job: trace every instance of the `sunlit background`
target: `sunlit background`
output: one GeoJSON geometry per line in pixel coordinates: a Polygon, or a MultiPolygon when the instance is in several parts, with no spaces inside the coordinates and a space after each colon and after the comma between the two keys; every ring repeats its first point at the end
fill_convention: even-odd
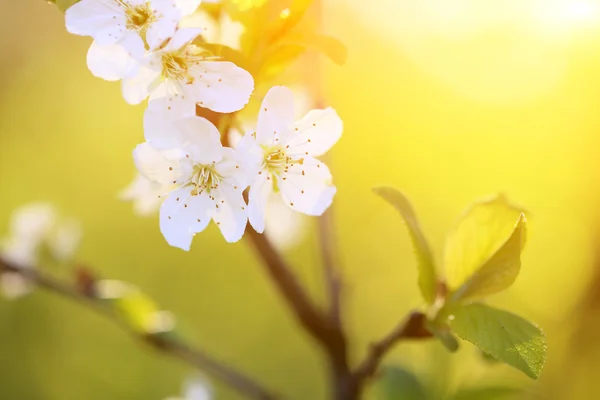
{"type": "MultiPolygon", "coordinates": [[[[402,189],[411,199],[440,261],[446,232],[463,209],[472,201],[500,191],[529,210],[530,231],[521,274],[512,289],[489,300],[496,306],[522,314],[546,329],[550,354],[540,381],[534,382],[507,366],[487,363],[465,342],[458,355],[448,355],[438,343],[401,344],[385,361],[411,369],[443,399],[461,386],[490,385],[525,388],[520,398],[596,399],[600,369],[600,258],[600,178],[600,0],[329,0],[322,15],[326,31],[346,43],[350,58],[343,68],[324,60],[324,92],[345,122],[345,133],[330,161],[338,191],[334,211],[346,285],[344,315],[352,340],[352,360],[359,360],[369,342],[388,332],[407,311],[420,305],[414,260],[408,237],[396,213],[370,192],[373,185],[388,184],[402,189]]],[[[162,307],[176,313],[182,331],[191,341],[295,400],[324,400],[328,389],[323,358],[308,336],[299,329],[265,275],[247,242],[227,246],[214,226],[196,238],[190,254],[169,247],[160,234],[157,217],[136,218],[129,203],[120,201],[118,194],[135,176],[130,152],[142,139],[142,106],[128,106],[121,97],[119,85],[96,79],[88,72],[84,57],[91,40],[66,34],[62,13],[42,0],[3,2],[0,40],[0,232],[6,231],[11,210],[34,200],[49,200],[82,222],[85,234],[78,260],[107,277],[132,282],[144,288],[162,307]]],[[[41,290],[15,302],[0,300],[0,399],[159,399],[179,393],[182,381],[193,371],[131,340],[114,326],[80,307],[41,290]]],[[[313,219],[308,221],[303,241],[285,252],[314,297],[323,300],[323,283],[313,219]]],[[[238,399],[238,395],[214,381],[218,399],[238,399]]]]}

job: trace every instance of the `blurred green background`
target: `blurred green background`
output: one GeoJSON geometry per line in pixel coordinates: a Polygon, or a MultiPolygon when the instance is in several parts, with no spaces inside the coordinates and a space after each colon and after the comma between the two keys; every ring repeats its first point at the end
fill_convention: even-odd
{"type": "MultiPolygon", "coordinates": [[[[598,209],[600,102],[600,1],[379,0],[370,2],[329,0],[323,16],[328,31],[349,46],[349,62],[342,68],[326,62],[323,80],[328,101],[345,121],[345,132],[330,161],[338,191],[334,208],[346,287],[344,315],[352,341],[352,360],[359,360],[369,342],[390,330],[407,311],[420,305],[412,248],[398,215],[371,192],[372,186],[389,183],[409,195],[440,260],[446,232],[469,202],[500,191],[529,210],[530,232],[521,275],[511,289],[490,299],[493,304],[531,319],[546,329],[550,355],[539,383],[504,365],[489,365],[465,342],[458,355],[448,355],[438,343],[401,344],[385,362],[405,366],[444,398],[463,385],[496,385],[525,388],[522,398],[593,399],[599,388],[600,336],[596,255],[600,243],[598,209]]],[[[192,342],[295,400],[326,399],[327,387],[325,363],[319,351],[286,310],[247,243],[227,245],[213,225],[196,239],[190,254],[169,247],[160,234],[157,217],[136,218],[130,204],[118,200],[118,194],[135,176],[130,152],[142,139],[142,106],[130,107],[122,99],[119,85],[94,78],[87,69],[84,57],[91,40],[66,34],[62,13],[42,0],[3,1],[0,34],[0,232],[6,232],[11,210],[34,200],[51,200],[66,214],[80,219],[86,232],[78,259],[104,277],[129,281],[143,288],[164,308],[176,313],[182,333],[192,342]]],[[[108,322],[78,306],[41,290],[15,302],[0,300],[0,399],[159,399],[179,393],[182,380],[193,371],[133,341],[108,322]]],[[[314,297],[323,300],[323,281],[313,220],[304,242],[286,253],[314,297]]],[[[237,394],[215,382],[218,399],[238,399],[237,394]]]]}

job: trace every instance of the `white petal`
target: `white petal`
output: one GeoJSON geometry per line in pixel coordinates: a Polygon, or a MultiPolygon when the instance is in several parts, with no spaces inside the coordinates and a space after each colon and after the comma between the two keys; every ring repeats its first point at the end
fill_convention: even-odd
{"type": "Polygon", "coordinates": [[[113,44],[122,38],[126,31],[126,17],[122,8],[116,5],[115,1],[109,0],[81,0],[67,9],[65,15],[66,25],[67,31],[74,34],[92,37],[101,44],[113,44]]]}
{"type": "Polygon", "coordinates": [[[299,213],[292,210],[284,204],[281,195],[273,193],[268,197],[267,206],[265,230],[266,235],[276,248],[283,251],[292,248],[301,243],[306,233],[305,224],[306,226],[306,217],[299,213]]]}
{"type": "Polygon", "coordinates": [[[259,233],[263,233],[265,229],[267,200],[268,200],[269,196],[273,191],[273,186],[272,179],[266,179],[270,175],[265,172],[263,172],[255,182],[251,186],[249,192],[249,201],[248,205],[249,211],[249,221],[253,228],[259,233]]]}
{"type": "Polygon", "coordinates": [[[178,50],[195,39],[195,38],[201,34],[201,29],[195,28],[181,28],[176,30],[175,34],[171,38],[167,44],[160,52],[169,52],[173,51],[178,50]]]}
{"type": "Polygon", "coordinates": [[[146,36],[146,39],[150,49],[153,50],[158,48],[168,39],[174,34],[178,23],[182,16],[180,10],[175,5],[174,0],[150,0],[151,7],[155,14],[159,16],[157,21],[156,21],[149,26],[146,36]]]}
{"type": "MultiPolygon", "coordinates": [[[[136,74],[138,63],[127,51],[124,47],[119,44],[105,45],[101,45],[94,41],[90,47],[87,56],[87,63],[88,67],[94,76],[110,81],[116,81],[136,74]]],[[[136,34],[135,36],[139,38],[136,34]]]]}
{"type": "Polygon", "coordinates": [[[51,204],[43,202],[26,204],[20,207],[13,212],[11,216],[11,232],[14,238],[26,246],[26,242],[32,243],[32,246],[37,246],[49,233],[56,223],[58,218],[56,208],[51,204]]]}
{"type": "Polygon", "coordinates": [[[242,192],[239,188],[235,190],[232,185],[221,184],[219,191],[215,195],[216,203],[215,207],[217,206],[213,219],[220,229],[226,241],[232,243],[239,241],[243,237],[247,222],[247,206],[243,199],[242,192]]]}
{"type": "Polygon", "coordinates": [[[213,398],[212,391],[208,383],[203,379],[195,379],[187,382],[185,386],[184,396],[186,400],[210,400],[213,398]]]}
{"type": "Polygon", "coordinates": [[[203,107],[222,113],[228,113],[237,111],[243,108],[248,102],[254,88],[254,81],[251,74],[230,62],[218,61],[205,61],[198,64],[198,68],[194,73],[195,80],[193,84],[186,85],[186,91],[195,101],[203,107]]]}
{"type": "Polygon", "coordinates": [[[201,0],[175,0],[175,3],[181,12],[183,16],[191,15],[192,14],[196,11],[199,6],[201,2],[201,0]]]}
{"type": "Polygon", "coordinates": [[[321,215],[332,203],[336,190],[332,183],[332,177],[330,172],[326,165],[313,158],[305,157],[302,165],[295,164],[289,168],[289,173],[283,174],[282,178],[278,179],[278,184],[283,198],[287,206],[294,210],[308,215],[317,216],[321,215]]]}
{"type": "Polygon", "coordinates": [[[18,273],[6,272],[0,275],[0,288],[4,296],[9,299],[13,300],[22,297],[27,294],[31,292],[32,286],[30,282],[18,273]]]}
{"type": "Polygon", "coordinates": [[[80,223],[74,219],[65,219],[58,224],[56,228],[48,238],[48,243],[49,249],[55,259],[62,262],[67,262],[73,258],[80,244],[83,233],[80,223]]]}
{"type": "Polygon", "coordinates": [[[163,235],[170,245],[184,250],[189,251],[194,234],[203,231],[210,221],[210,216],[215,203],[209,199],[207,194],[192,196],[189,188],[182,188],[170,193],[168,197],[163,204],[160,211],[160,228],[163,235]]]}
{"type": "Polygon", "coordinates": [[[122,79],[122,87],[123,95],[126,101],[130,104],[138,104],[148,97],[149,94],[157,87],[158,87],[161,81],[161,70],[155,65],[150,66],[148,63],[140,67],[137,74],[129,78],[122,79]]]}
{"type": "Polygon", "coordinates": [[[251,176],[253,179],[258,170],[251,170],[243,153],[237,151],[229,147],[221,148],[222,158],[215,166],[217,173],[221,176],[231,178],[236,182],[235,184],[239,189],[243,190],[250,184],[251,176]]]}
{"type": "Polygon", "coordinates": [[[148,179],[139,172],[136,177],[119,195],[120,199],[127,201],[132,201],[134,204],[134,212],[138,215],[143,216],[147,216],[159,210],[163,200],[161,196],[171,191],[170,187],[156,183],[148,179]]]}
{"type": "Polygon", "coordinates": [[[293,127],[294,119],[294,99],[293,92],[287,88],[282,86],[278,86],[270,89],[263,100],[259,113],[256,130],[256,138],[259,144],[270,145],[274,144],[275,137],[280,137],[293,127]]]}
{"type": "Polygon", "coordinates": [[[38,261],[38,255],[41,243],[41,239],[35,240],[25,237],[19,237],[14,235],[0,243],[0,256],[7,261],[23,267],[30,267],[36,265],[38,261]]]}
{"type": "Polygon", "coordinates": [[[166,144],[169,142],[176,143],[190,155],[194,162],[204,164],[218,163],[221,159],[223,155],[223,148],[220,139],[220,134],[216,127],[207,119],[200,117],[191,117],[174,121],[174,130],[165,133],[170,137],[164,137],[160,144],[166,144]]]}
{"type": "Polygon", "coordinates": [[[308,155],[312,157],[317,157],[325,153],[340,139],[343,129],[343,123],[333,108],[328,108],[324,110],[312,110],[301,120],[296,123],[294,129],[283,138],[282,143],[290,146],[289,155],[308,155]]]}
{"type": "Polygon", "coordinates": [[[152,181],[165,185],[174,183],[189,172],[186,168],[186,164],[181,163],[174,157],[169,157],[170,154],[164,151],[159,151],[153,148],[147,143],[142,143],[136,147],[133,153],[135,164],[139,172],[152,181]]]}

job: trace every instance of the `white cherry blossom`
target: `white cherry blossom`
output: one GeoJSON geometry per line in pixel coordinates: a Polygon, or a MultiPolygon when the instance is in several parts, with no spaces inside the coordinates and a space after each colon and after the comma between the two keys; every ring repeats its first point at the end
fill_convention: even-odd
{"type": "Polygon", "coordinates": [[[138,66],[136,61],[144,56],[146,50],[153,50],[158,48],[175,33],[178,24],[183,16],[193,13],[200,3],[200,0],[81,0],[66,10],[65,17],[67,30],[75,35],[90,36],[94,39],[87,56],[88,66],[94,75],[107,80],[118,80],[136,73],[138,66]]]}
{"type": "Polygon", "coordinates": [[[152,52],[147,52],[136,74],[123,79],[122,83],[124,99],[131,104],[138,104],[148,97],[152,100],[166,97],[170,102],[163,103],[169,107],[184,108],[193,113],[196,104],[214,111],[226,113],[240,110],[246,105],[254,88],[254,80],[248,72],[230,62],[219,60],[191,42],[202,32],[198,28],[180,28],[163,47],[152,52]]]}
{"type": "Polygon", "coordinates": [[[280,193],[285,204],[293,210],[312,216],[319,216],[330,206],[336,191],[330,171],[325,164],[315,158],[327,152],[341,137],[343,125],[336,112],[331,108],[310,111],[305,117],[295,123],[293,92],[286,87],[274,87],[267,94],[262,103],[255,132],[247,134],[238,145],[237,149],[248,154],[252,164],[260,170],[251,184],[249,195],[249,221],[257,232],[264,232],[267,202],[272,191],[280,193]]]}
{"type": "MultiPolygon", "coordinates": [[[[8,262],[13,263],[22,268],[31,268],[37,265],[41,260],[41,254],[46,250],[48,255],[56,262],[67,262],[74,256],[81,239],[81,230],[78,222],[69,218],[60,218],[57,211],[50,203],[33,203],[21,207],[13,212],[11,219],[9,235],[0,241],[0,257],[8,262]]],[[[18,273],[7,272],[0,275],[0,287],[4,295],[9,298],[16,298],[29,292],[31,284],[18,273]]]]}
{"type": "MultiPolygon", "coordinates": [[[[284,203],[280,194],[273,191],[269,196],[267,202],[265,220],[265,228],[264,233],[278,250],[285,251],[295,247],[301,243],[306,234],[307,217],[291,209],[284,203]]],[[[293,91],[294,97],[294,119],[301,119],[312,108],[314,101],[307,89],[301,86],[289,88],[293,91]]],[[[244,132],[253,131],[255,123],[242,119],[238,128],[232,127],[228,134],[230,144],[235,148],[240,141],[244,137],[244,132]]]]}
{"type": "Polygon", "coordinates": [[[165,112],[159,107],[147,109],[144,120],[146,143],[139,145],[134,152],[134,160],[139,171],[147,178],[161,185],[173,185],[173,189],[161,197],[165,198],[160,210],[160,226],[162,234],[170,245],[186,250],[190,249],[193,236],[197,233],[203,231],[212,219],[218,226],[227,242],[237,242],[243,235],[247,221],[247,207],[241,194],[248,185],[248,170],[242,155],[230,148],[225,148],[221,145],[219,132],[207,119],[194,116],[171,120],[163,116],[165,112]]]}

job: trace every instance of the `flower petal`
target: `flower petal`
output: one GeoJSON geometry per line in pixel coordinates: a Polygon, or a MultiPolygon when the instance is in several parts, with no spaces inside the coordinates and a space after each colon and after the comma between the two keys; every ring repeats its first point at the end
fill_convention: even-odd
{"type": "Polygon", "coordinates": [[[251,169],[244,154],[228,147],[221,148],[222,158],[215,166],[217,173],[221,176],[231,178],[236,182],[234,186],[237,186],[240,190],[244,190],[249,185],[251,176],[253,179],[255,171],[251,169]]]}
{"type": "Polygon", "coordinates": [[[169,137],[163,136],[162,144],[166,144],[170,142],[185,150],[196,163],[205,164],[217,163],[222,160],[223,148],[220,139],[220,134],[216,127],[207,119],[200,117],[191,117],[174,121],[174,130],[163,133],[169,137]]]}
{"type": "Polygon", "coordinates": [[[219,191],[215,194],[216,210],[213,219],[220,229],[226,241],[232,243],[239,241],[243,236],[247,223],[247,206],[244,200],[240,189],[235,189],[230,185],[221,185],[219,191]]]}
{"type": "Polygon", "coordinates": [[[161,52],[169,52],[178,50],[195,39],[195,38],[201,34],[202,30],[197,28],[181,28],[176,30],[174,34],[161,52]]]}
{"type": "Polygon", "coordinates": [[[280,194],[272,192],[267,201],[267,208],[265,230],[265,234],[275,247],[281,251],[290,249],[300,244],[306,235],[306,217],[298,212],[293,211],[290,207],[285,204],[280,194]]]}
{"type": "Polygon", "coordinates": [[[153,148],[147,143],[142,143],[136,147],[133,153],[135,164],[139,172],[152,181],[161,184],[172,184],[177,181],[180,177],[186,173],[185,169],[186,165],[178,161],[176,157],[171,157],[174,153],[159,151],[153,148]]]}
{"type": "Polygon", "coordinates": [[[237,111],[243,108],[248,102],[254,88],[254,80],[250,73],[230,62],[218,61],[205,61],[198,64],[198,69],[195,73],[195,80],[193,84],[185,85],[186,92],[190,96],[201,106],[221,113],[228,113],[237,111]]]}
{"type": "Polygon", "coordinates": [[[323,110],[312,110],[302,119],[295,124],[295,129],[291,131],[283,138],[282,143],[290,146],[289,155],[308,155],[312,157],[317,157],[325,153],[340,139],[343,129],[343,124],[336,111],[331,108],[323,110]]]}
{"type": "Polygon", "coordinates": [[[126,188],[122,190],[119,196],[123,201],[132,201],[135,214],[142,216],[148,216],[159,210],[163,200],[161,196],[170,191],[168,187],[154,182],[148,179],[140,173],[138,173],[134,180],[126,188]]]}
{"type": "Polygon", "coordinates": [[[291,129],[294,123],[294,96],[292,91],[286,87],[278,86],[270,89],[263,100],[259,113],[256,130],[256,138],[259,144],[264,145],[273,145],[274,139],[277,135],[283,135],[291,129]]]}
{"type": "Polygon", "coordinates": [[[151,50],[157,49],[168,39],[174,35],[178,23],[182,16],[180,10],[175,6],[175,2],[172,0],[150,0],[150,4],[152,9],[156,15],[159,15],[158,19],[149,26],[146,36],[146,40],[151,50]]]}
{"type": "Polygon", "coordinates": [[[126,17],[124,11],[111,0],[81,0],[67,9],[65,13],[66,28],[70,33],[83,36],[91,36],[102,45],[115,43],[122,38],[126,30],[126,17]]]}
{"type": "Polygon", "coordinates": [[[265,229],[266,219],[266,209],[269,196],[273,191],[273,187],[272,180],[267,178],[269,175],[263,172],[255,182],[251,186],[249,192],[249,200],[248,204],[249,214],[249,221],[253,228],[259,233],[263,233],[265,229]]]}
{"type": "Polygon", "coordinates": [[[190,15],[194,13],[197,9],[199,6],[201,2],[201,0],[175,0],[175,3],[178,8],[184,17],[185,16],[190,15]]]}
{"type": "Polygon", "coordinates": [[[160,69],[155,67],[151,68],[148,63],[140,67],[137,74],[134,76],[123,79],[122,84],[122,89],[123,95],[127,103],[132,104],[138,104],[148,97],[148,95],[161,83],[161,73],[160,69]]]}
{"type": "Polygon", "coordinates": [[[189,188],[181,188],[170,193],[160,209],[160,226],[161,232],[170,245],[184,250],[189,251],[194,234],[203,231],[210,221],[210,217],[211,211],[214,206],[212,201],[207,194],[192,196],[189,188]]]}
{"type": "Polygon", "coordinates": [[[307,156],[303,161],[303,165],[295,164],[290,167],[288,172],[278,179],[278,183],[283,199],[290,208],[294,210],[308,215],[317,216],[322,215],[327,208],[331,205],[336,189],[332,182],[332,177],[330,172],[326,165],[318,160],[307,156]]]}
{"type": "Polygon", "coordinates": [[[220,134],[216,127],[205,118],[194,116],[183,118],[175,118],[171,115],[169,110],[164,107],[165,99],[152,100],[144,115],[144,128],[146,141],[154,148],[158,150],[180,149],[188,154],[196,163],[209,164],[213,162],[219,162],[221,158],[222,146],[220,140],[220,134]]]}
{"type": "Polygon", "coordinates": [[[4,296],[8,299],[14,300],[24,296],[31,292],[32,288],[31,284],[28,280],[18,273],[10,272],[5,272],[0,275],[0,290],[4,296]]]}
{"type": "MultiPolygon", "coordinates": [[[[101,45],[94,41],[90,47],[87,56],[87,63],[88,67],[94,76],[110,81],[116,81],[133,75],[137,72],[138,64],[136,60],[130,55],[124,47],[119,44],[105,45],[101,45]]],[[[143,53],[143,41],[141,44],[143,53]]],[[[140,36],[133,35],[138,38],[140,36]]]]}

